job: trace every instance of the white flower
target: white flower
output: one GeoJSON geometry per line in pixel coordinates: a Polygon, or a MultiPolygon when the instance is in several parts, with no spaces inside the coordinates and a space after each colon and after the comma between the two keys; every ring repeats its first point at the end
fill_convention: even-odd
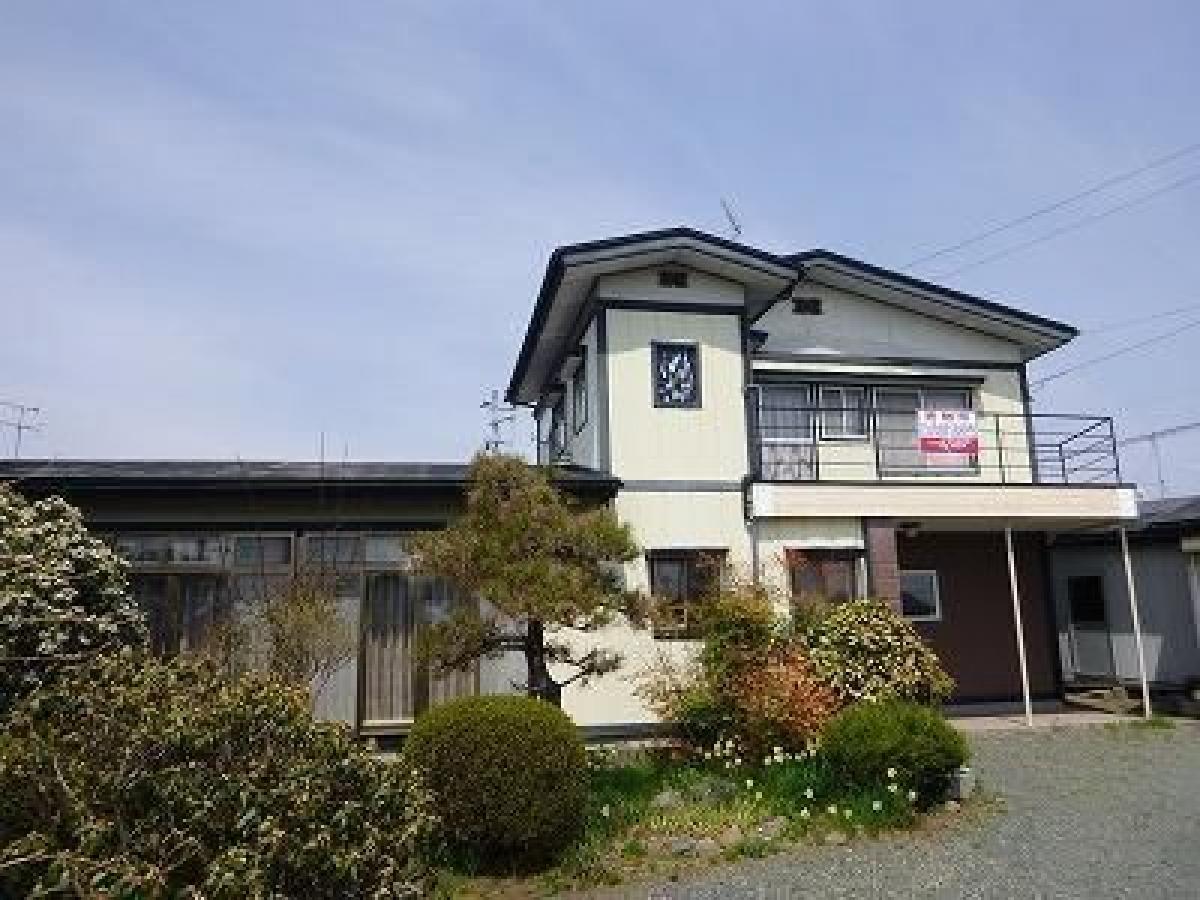
{"type": "Polygon", "coordinates": [[[724,765],[726,769],[732,769],[733,765],[732,761],[726,760],[724,765]]]}
{"type": "Polygon", "coordinates": [[[844,816],[847,818],[851,818],[852,814],[852,809],[848,808],[847,807],[844,811],[844,816]]]}
{"type": "Polygon", "coordinates": [[[837,805],[829,805],[827,808],[827,812],[831,815],[837,816],[838,810],[837,805]]]}
{"type": "Polygon", "coordinates": [[[908,795],[908,800],[911,802],[917,800],[917,792],[914,790],[909,790],[908,795]]]}
{"type": "Polygon", "coordinates": [[[705,760],[711,760],[712,758],[712,753],[709,751],[705,751],[704,756],[705,760]]]}
{"type": "Polygon", "coordinates": [[[874,800],[872,804],[873,810],[877,812],[881,811],[883,807],[883,804],[881,800],[874,800]]]}
{"type": "Polygon", "coordinates": [[[768,756],[769,757],[765,757],[763,762],[764,766],[770,766],[773,762],[772,758],[768,756]]]}
{"type": "Polygon", "coordinates": [[[804,796],[811,801],[814,797],[814,793],[813,788],[809,787],[804,790],[804,796]]]}
{"type": "Polygon", "coordinates": [[[810,812],[807,807],[803,807],[800,811],[800,815],[802,819],[806,819],[810,818],[810,812]]]}
{"type": "Polygon", "coordinates": [[[741,766],[742,764],[742,759],[739,757],[735,757],[734,761],[734,765],[737,766],[741,766]]]}
{"type": "Polygon", "coordinates": [[[745,783],[748,789],[753,788],[754,784],[754,783],[753,779],[752,779],[747,778],[745,783]]]}
{"type": "Polygon", "coordinates": [[[897,775],[897,770],[890,766],[887,770],[887,775],[888,779],[895,779],[897,775]]]}
{"type": "Polygon", "coordinates": [[[887,784],[887,790],[892,793],[896,793],[899,789],[898,785],[894,783],[887,784]]]}
{"type": "Polygon", "coordinates": [[[761,801],[763,798],[763,794],[761,791],[757,791],[755,795],[756,802],[757,801],[761,801]]]}
{"type": "Polygon", "coordinates": [[[606,804],[601,807],[600,813],[603,817],[608,818],[611,813],[610,805],[606,804]]]}

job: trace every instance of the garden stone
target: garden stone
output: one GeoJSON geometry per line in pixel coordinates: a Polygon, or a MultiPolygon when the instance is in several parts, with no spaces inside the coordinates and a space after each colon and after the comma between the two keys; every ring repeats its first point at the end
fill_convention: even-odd
{"type": "Polygon", "coordinates": [[[788,820],[784,817],[776,816],[763,821],[758,828],[760,835],[766,840],[773,840],[779,838],[784,832],[788,824],[788,820]]]}
{"type": "Polygon", "coordinates": [[[963,766],[951,775],[948,790],[948,799],[956,801],[961,801],[966,799],[974,792],[976,785],[975,775],[971,767],[963,766]]]}
{"type": "Polygon", "coordinates": [[[710,776],[691,785],[687,792],[691,799],[703,802],[708,801],[723,802],[729,800],[737,794],[737,787],[730,780],[710,776]]]}
{"type": "Polygon", "coordinates": [[[731,826],[721,835],[721,842],[727,846],[734,846],[742,840],[742,831],[736,826],[731,826]]]}
{"type": "Polygon", "coordinates": [[[824,840],[827,845],[843,845],[847,843],[848,839],[846,835],[840,831],[831,831],[826,834],[824,840]]]}
{"type": "Polygon", "coordinates": [[[683,798],[678,791],[671,789],[665,789],[655,796],[651,802],[652,809],[661,810],[669,810],[676,809],[683,805],[683,798]]]}
{"type": "Polygon", "coordinates": [[[688,857],[700,855],[700,841],[689,837],[677,837],[670,839],[667,843],[667,849],[670,855],[680,857],[688,857]]]}
{"type": "Polygon", "coordinates": [[[944,807],[947,812],[953,813],[959,811],[962,805],[956,800],[949,800],[945,803],[944,807]]]}
{"type": "Polygon", "coordinates": [[[699,855],[713,855],[719,852],[721,848],[720,844],[717,840],[710,838],[703,838],[696,841],[696,850],[699,855]]]}

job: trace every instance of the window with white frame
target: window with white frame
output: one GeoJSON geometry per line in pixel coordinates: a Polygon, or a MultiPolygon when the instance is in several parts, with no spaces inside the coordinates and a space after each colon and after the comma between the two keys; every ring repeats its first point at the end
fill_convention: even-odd
{"type": "Polygon", "coordinates": [[[938,576],[936,570],[907,570],[899,572],[901,608],[903,616],[913,621],[940,621],[941,615],[940,594],[938,576]]]}
{"type": "Polygon", "coordinates": [[[831,385],[821,385],[819,389],[820,423],[820,435],[822,439],[866,439],[867,433],[866,389],[862,387],[831,385]]]}

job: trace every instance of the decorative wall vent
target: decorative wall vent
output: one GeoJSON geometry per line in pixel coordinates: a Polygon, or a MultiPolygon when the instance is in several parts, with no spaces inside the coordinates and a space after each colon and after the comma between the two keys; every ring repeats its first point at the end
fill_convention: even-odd
{"type": "Polygon", "coordinates": [[[792,298],[793,312],[798,315],[822,315],[822,302],[820,297],[814,296],[800,296],[792,298]]]}
{"type": "Polygon", "coordinates": [[[681,270],[673,270],[665,269],[658,272],[658,283],[659,287],[668,288],[687,288],[688,284],[688,272],[681,270]]]}

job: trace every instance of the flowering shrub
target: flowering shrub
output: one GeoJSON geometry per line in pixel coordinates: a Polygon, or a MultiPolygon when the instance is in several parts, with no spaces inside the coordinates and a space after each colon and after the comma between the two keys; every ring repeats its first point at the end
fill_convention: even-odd
{"type": "Polygon", "coordinates": [[[860,701],[907,700],[930,703],[942,701],[953,691],[954,683],[942,668],[936,656],[910,624],[883,602],[867,599],[832,606],[804,629],[801,636],[818,677],[828,685],[844,705],[860,701]]]}
{"type": "Polygon", "coordinates": [[[802,747],[814,739],[839,707],[836,695],[816,677],[813,667],[799,647],[785,646],[770,652],[760,664],[745,667],[732,678],[729,688],[738,733],[757,752],[776,746],[791,748],[802,747]]]}
{"type": "Polygon", "coordinates": [[[313,722],[305,693],[256,676],[231,681],[218,675],[211,663],[192,661],[163,662],[129,652],[68,671],[15,705],[0,742],[0,897],[61,894],[83,897],[195,898],[288,897],[398,897],[418,895],[426,885],[416,855],[433,825],[429,798],[409,770],[373,759],[355,745],[343,727],[313,722]]]}
{"type": "Polygon", "coordinates": [[[59,497],[30,502],[8,486],[0,483],[0,714],[18,698],[37,687],[47,676],[62,667],[120,647],[144,643],[146,636],[144,617],[126,591],[126,562],[100,540],[89,535],[78,511],[59,497]]]}

